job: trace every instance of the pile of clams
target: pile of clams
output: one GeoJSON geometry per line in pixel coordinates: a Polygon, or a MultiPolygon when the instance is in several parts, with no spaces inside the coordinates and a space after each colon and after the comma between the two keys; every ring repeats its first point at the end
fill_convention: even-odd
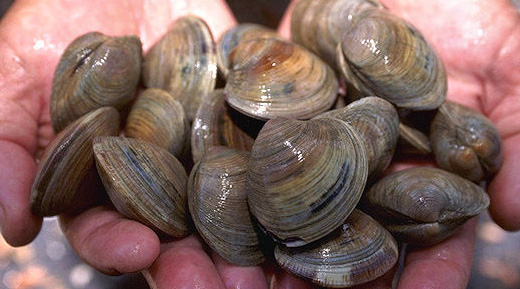
{"type": "Polygon", "coordinates": [[[257,265],[271,258],[291,274],[325,287],[348,287],[374,280],[394,268],[399,257],[398,243],[428,246],[442,241],[456,231],[463,223],[488,208],[489,199],[481,183],[493,177],[502,165],[501,137],[489,119],[472,109],[446,100],[447,81],[444,67],[436,53],[417,29],[389,12],[374,0],[302,0],[295,6],[291,24],[292,40],[283,39],[270,29],[254,24],[239,24],[216,41],[203,20],[189,15],[179,18],[156,44],[143,55],[140,40],[135,36],[107,36],[93,31],[73,41],[64,52],[55,73],[51,99],[51,118],[56,137],[44,153],[31,193],[31,211],[39,216],[51,216],[70,211],[78,201],[81,182],[91,169],[96,169],[111,202],[122,215],[147,225],[159,234],[181,238],[196,231],[213,250],[228,261],[241,266],[257,265]],[[401,148],[405,143],[436,160],[438,168],[417,167],[384,174],[397,153],[410,153],[401,148]],[[339,81],[347,82],[347,95],[339,93],[339,81]],[[338,99],[348,100],[345,106],[338,105],[338,99]],[[416,125],[413,119],[422,119],[423,125],[416,125]],[[218,87],[217,76],[224,85],[218,87]]]}

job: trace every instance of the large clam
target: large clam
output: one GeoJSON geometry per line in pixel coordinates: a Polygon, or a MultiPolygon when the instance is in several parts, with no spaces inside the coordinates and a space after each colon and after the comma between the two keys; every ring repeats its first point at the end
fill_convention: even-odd
{"type": "Polygon", "coordinates": [[[343,222],[358,203],[367,178],[367,164],[366,153],[361,140],[352,127],[345,122],[334,118],[323,118],[304,121],[282,118],[276,118],[267,122],[258,135],[252,148],[247,175],[248,190],[248,203],[252,213],[263,227],[277,240],[289,246],[301,246],[317,240],[331,232],[343,222]]]}
{"type": "Polygon", "coordinates": [[[250,153],[220,146],[212,146],[200,161],[195,165],[190,175],[188,190],[188,200],[190,212],[195,226],[208,245],[223,258],[234,264],[245,266],[255,265],[264,261],[264,257],[260,248],[260,244],[258,228],[254,224],[247,205],[246,172],[250,153]]]}
{"type": "Polygon", "coordinates": [[[300,119],[308,119],[328,109],[334,104],[338,88],[338,82],[332,69],[316,56],[302,47],[286,41],[274,38],[258,38],[239,43],[232,51],[229,60],[229,71],[226,85],[224,89],[229,105],[246,115],[263,120],[279,117],[284,117],[300,119]]]}
{"type": "Polygon", "coordinates": [[[391,174],[385,177],[372,186],[364,195],[363,204],[368,212],[395,236],[401,241],[421,246],[425,246],[437,243],[454,233],[456,229],[473,216],[477,215],[488,207],[489,199],[483,188],[457,175],[437,168],[421,167],[416,167],[391,174]]]}
{"type": "Polygon", "coordinates": [[[156,43],[150,49],[144,57],[143,80],[146,87],[160,88],[176,96],[184,108],[189,120],[192,120],[203,97],[215,88],[217,73],[217,65],[215,44],[210,30],[203,20],[195,16],[187,15],[176,20],[166,34],[156,43]]]}
{"type": "Polygon", "coordinates": [[[138,37],[134,36],[110,37],[97,32],[91,32],[79,37],[69,44],[62,55],[55,71],[50,102],[51,120],[54,131],[59,132],[70,123],[86,113],[104,106],[113,106],[119,109],[123,108],[134,96],[140,77],[141,70],[142,52],[141,43],[138,37]]]}
{"type": "Polygon", "coordinates": [[[433,151],[437,162],[439,166],[445,169],[458,174],[470,180],[477,182],[486,177],[492,177],[500,169],[502,162],[502,143],[500,135],[493,123],[483,115],[468,107],[447,100],[439,109],[431,125],[430,134],[430,139],[433,151]]]}
{"type": "Polygon", "coordinates": [[[398,250],[397,243],[387,230],[369,216],[358,210],[354,210],[344,223],[331,234],[322,240],[304,247],[289,248],[279,244],[275,249],[275,258],[282,268],[299,277],[329,288],[342,288],[362,284],[373,280],[381,276],[392,268],[398,259],[398,250]]]}

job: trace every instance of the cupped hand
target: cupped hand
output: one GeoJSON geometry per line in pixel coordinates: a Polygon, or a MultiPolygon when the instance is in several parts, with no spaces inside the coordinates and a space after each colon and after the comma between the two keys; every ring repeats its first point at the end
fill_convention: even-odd
{"type": "MultiPolygon", "coordinates": [[[[490,213],[496,223],[506,230],[520,230],[520,184],[517,179],[520,169],[520,72],[520,16],[509,0],[462,0],[450,1],[380,0],[390,11],[415,25],[435,48],[445,64],[448,75],[448,99],[467,105],[481,112],[493,121],[503,138],[503,147],[504,161],[502,169],[489,184],[488,191],[491,200],[490,213]]],[[[426,249],[412,249],[408,252],[398,288],[466,288],[471,270],[472,256],[476,240],[475,231],[476,221],[472,220],[456,234],[440,244],[426,249]]],[[[288,35],[289,17],[285,17],[280,25],[282,34],[288,35]]],[[[411,164],[397,164],[401,167],[411,164]]]]}

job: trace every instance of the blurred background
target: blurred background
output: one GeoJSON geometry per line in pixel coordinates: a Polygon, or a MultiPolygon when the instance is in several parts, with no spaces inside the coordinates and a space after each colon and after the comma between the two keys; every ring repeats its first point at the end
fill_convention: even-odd
{"type": "MultiPolygon", "coordinates": [[[[77,289],[148,288],[144,278],[139,274],[114,277],[104,275],[82,263],[71,249],[62,234],[58,224],[56,218],[49,218],[44,221],[42,230],[38,237],[29,245],[19,248],[11,248],[0,236],[0,288],[13,289],[77,289]]],[[[505,232],[493,223],[487,214],[481,214],[479,222],[478,239],[469,289],[520,289],[520,232],[514,233],[505,232]]],[[[289,1],[261,0],[248,1],[230,0],[228,2],[234,12],[239,22],[251,22],[258,23],[275,28],[289,1]]],[[[0,0],[0,19],[13,1],[5,0],[0,0]]],[[[520,0],[511,0],[516,7],[520,7],[520,0]]]]}

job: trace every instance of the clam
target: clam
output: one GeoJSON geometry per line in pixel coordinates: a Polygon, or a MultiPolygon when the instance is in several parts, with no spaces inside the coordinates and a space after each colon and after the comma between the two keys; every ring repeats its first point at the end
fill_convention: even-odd
{"type": "Polygon", "coordinates": [[[431,125],[430,134],[430,139],[435,157],[437,162],[440,167],[460,175],[470,180],[477,182],[485,178],[491,177],[498,172],[502,163],[502,143],[500,135],[498,131],[491,121],[483,115],[468,107],[453,102],[447,101],[439,109],[431,125]]]}
{"type": "Polygon", "coordinates": [[[275,258],[280,266],[294,275],[319,285],[329,288],[342,288],[362,284],[373,280],[381,276],[392,268],[398,259],[398,248],[397,243],[387,230],[369,216],[358,210],[354,210],[342,225],[329,236],[322,240],[304,247],[289,248],[279,244],[275,249],[275,258]]]}
{"type": "Polygon", "coordinates": [[[158,232],[162,232],[175,237],[181,237],[187,235],[190,231],[187,224],[189,219],[187,208],[187,196],[186,189],[188,177],[181,163],[166,150],[142,140],[118,137],[96,138],[93,148],[98,172],[110,199],[118,211],[127,218],[139,221],[158,232]]]}
{"type": "Polygon", "coordinates": [[[247,173],[248,195],[248,202],[251,212],[263,228],[276,240],[288,246],[301,246],[320,239],[342,224],[359,201],[367,179],[367,165],[366,153],[361,140],[352,127],[345,122],[334,118],[323,118],[304,121],[276,117],[265,124],[258,135],[253,145],[247,173]]]}
{"type": "Polygon", "coordinates": [[[467,220],[487,209],[490,200],[483,188],[457,175],[437,168],[421,167],[416,167],[396,172],[387,176],[375,184],[364,194],[363,205],[369,214],[377,220],[399,240],[408,243],[421,246],[428,246],[439,242],[451,235],[467,220]]]}
{"type": "Polygon", "coordinates": [[[177,19],[163,37],[153,45],[144,57],[143,80],[145,86],[149,88],[153,87],[162,89],[177,97],[178,101],[182,104],[189,120],[192,120],[203,97],[215,88],[217,73],[217,61],[215,45],[211,32],[203,20],[195,16],[188,15],[177,19]]]}
{"type": "Polygon", "coordinates": [[[332,110],[319,115],[316,117],[333,117],[338,118],[346,122],[354,128],[362,140],[367,154],[368,164],[368,180],[375,180],[389,165],[392,159],[398,138],[399,118],[396,109],[387,101],[378,97],[366,97],[351,103],[343,108],[332,110]]]}
{"type": "Polygon", "coordinates": [[[31,189],[30,206],[32,213],[41,216],[53,216],[67,211],[74,202],[80,183],[94,165],[94,157],[92,148],[93,140],[96,136],[111,135],[117,135],[119,128],[119,114],[114,107],[103,107],[88,113],[73,122],[60,132],[46,148],[42,158],[38,165],[36,177],[31,189]]]}
{"type": "Polygon", "coordinates": [[[133,138],[136,138],[150,142],[167,150],[175,156],[179,157],[189,149],[189,143],[190,125],[182,106],[174,97],[167,92],[156,88],[151,88],[143,91],[134,103],[128,116],[125,128],[125,136],[133,138]]]}
{"type": "Polygon", "coordinates": [[[332,67],[338,69],[336,54],[336,47],[341,41],[343,34],[348,30],[351,25],[357,21],[364,11],[376,9],[384,9],[382,5],[378,2],[373,0],[301,0],[295,5],[291,16],[291,37],[293,41],[305,47],[319,56],[332,67]]]}
{"type": "Polygon", "coordinates": [[[226,31],[221,37],[217,44],[217,59],[218,67],[224,76],[227,76],[229,63],[228,59],[231,52],[239,43],[250,39],[261,38],[278,38],[282,39],[275,30],[269,28],[258,24],[250,23],[241,23],[226,31]]]}
{"type": "Polygon", "coordinates": [[[372,95],[381,97],[391,102],[397,106],[417,110],[430,110],[439,107],[445,99],[447,88],[446,73],[442,62],[433,49],[418,30],[404,20],[382,10],[372,10],[366,12],[346,31],[338,48],[338,57],[339,65],[346,80],[364,95],[372,95]]]}
{"type": "Polygon", "coordinates": [[[207,150],[212,146],[219,145],[246,151],[250,151],[254,140],[249,130],[252,128],[258,128],[261,124],[257,121],[242,115],[227,105],[225,101],[225,97],[222,89],[217,89],[206,96],[205,101],[201,104],[193,121],[191,136],[191,148],[193,159],[195,163],[199,161],[207,150]]]}
{"type": "Polygon", "coordinates": [[[50,100],[51,123],[55,132],[59,132],[71,122],[90,111],[106,106],[113,106],[120,110],[133,98],[140,78],[142,56],[141,43],[138,37],[134,36],[110,37],[97,32],[92,32],[81,36],[68,45],[60,59],[54,75],[50,100]]]}
{"type": "Polygon", "coordinates": [[[277,117],[284,117],[300,119],[308,119],[328,109],[335,103],[338,87],[338,82],[332,69],[316,56],[302,47],[283,40],[270,38],[260,38],[241,42],[233,50],[230,55],[229,71],[224,91],[229,105],[244,114],[258,119],[265,120],[277,117]]]}
{"type": "Polygon", "coordinates": [[[223,258],[236,265],[247,266],[255,265],[264,262],[264,257],[260,247],[260,243],[258,231],[253,222],[247,204],[246,172],[250,153],[220,146],[212,146],[197,165],[191,171],[188,188],[188,202],[191,215],[196,228],[208,245],[223,258]]]}

